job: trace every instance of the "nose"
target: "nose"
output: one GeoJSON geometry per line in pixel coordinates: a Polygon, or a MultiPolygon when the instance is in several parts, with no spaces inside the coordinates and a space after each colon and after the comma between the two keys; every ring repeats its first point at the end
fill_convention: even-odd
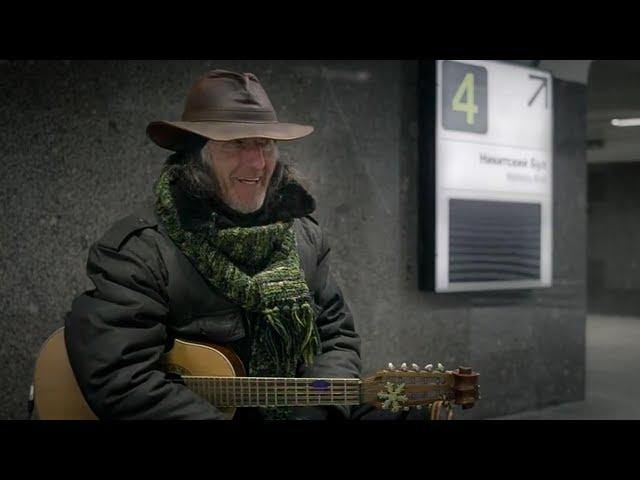
{"type": "Polygon", "coordinates": [[[243,163],[247,166],[253,168],[257,170],[261,170],[265,168],[266,163],[263,150],[261,146],[255,143],[254,143],[244,149],[243,150],[243,163]]]}

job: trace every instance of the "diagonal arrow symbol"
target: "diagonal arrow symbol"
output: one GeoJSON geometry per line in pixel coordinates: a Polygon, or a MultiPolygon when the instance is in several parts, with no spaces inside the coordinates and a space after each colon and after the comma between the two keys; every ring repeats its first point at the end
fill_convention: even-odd
{"type": "Polygon", "coordinates": [[[528,103],[528,106],[531,106],[534,101],[540,93],[544,87],[545,93],[545,108],[547,108],[548,89],[547,87],[548,81],[547,77],[539,76],[531,74],[530,73],[529,78],[542,81],[541,82],[540,86],[528,103]]]}

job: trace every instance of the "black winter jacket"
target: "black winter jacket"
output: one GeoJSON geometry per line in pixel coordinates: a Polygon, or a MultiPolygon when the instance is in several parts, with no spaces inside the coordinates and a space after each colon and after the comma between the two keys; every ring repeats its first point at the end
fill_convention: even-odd
{"type": "MultiPolygon", "coordinates": [[[[216,291],[169,238],[150,204],[115,223],[89,250],[86,272],[96,287],[75,298],[65,321],[65,339],[70,362],[81,390],[91,408],[99,418],[120,419],[218,419],[222,416],[219,410],[182,385],[168,382],[163,372],[157,369],[159,357],[171,347],[172,340],[177,337],[202,340],[232,347],[242,344],[246,336],[244,311],[216,291]]],[[[272,216],[274,211],[293,217],[301,263],[314,303],[321,342],[321,352],[310,367],[300,366],[298,377],[359,377],[361,372],[360,339],[355,330],[353,318],[341,291],[330,271],[328,244],[319,225],[308,215],[297,217],[296,208],[290,208],[291,198],[305,193],[296,183],[280,198],[282,203],[265,215],[272,216]]],[[[199,222],[208,221],[213,206],[174,189],[176,203],[183,228],[192,230],[199,222]]],[[[349,409],[344,406],[327,409],[348,418],[349,409]]],[[[230,215],[226,218],[230,225],[236,224],[230,215]]]]}

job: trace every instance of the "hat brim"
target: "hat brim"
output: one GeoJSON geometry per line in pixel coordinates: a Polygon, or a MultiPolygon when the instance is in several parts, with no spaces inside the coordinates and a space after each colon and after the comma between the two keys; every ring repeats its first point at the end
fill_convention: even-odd
{"type": "Polygon", "coordinates": [[[160,147],[175,151],[181,150],[185,143],[185,139],[191,134],[199,135],[208,139],[220,141],[227,141],[246,138],[266,138],[283,141],[299,139],[311,134],[314,130],[312,126],[284,123],[250,123],[228,122],[210,122],[156,121],[150,123],[147,128],[147,136],[160,147]]]}

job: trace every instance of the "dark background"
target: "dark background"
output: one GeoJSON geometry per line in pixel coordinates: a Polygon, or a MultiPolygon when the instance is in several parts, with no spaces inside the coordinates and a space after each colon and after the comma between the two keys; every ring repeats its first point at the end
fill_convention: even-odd
{"type": "Polygon", "coordinates": [[[61,325],[74,297],[92,286],[84,272],[88,248],[108,227],[151,193],[151,187],[167,154],[144,136],[148,121],[179,118],[187,90],[195,79],[212,67],[255,73],[264,85],[282,120],[315,125],[314,135],[281,148],[309,180],[318,204],[317,217],[332,241],[332,267],[351,305],[363,342],[364,373],[368,375],[390,362],[442,363],[448,368],[468,364],[481,373],[483,397],[474,409],[457,413],[457,418],[486,418],[584,398],[586,291],[586,173],[585,150],[586,86],[575,83],[555,80],[554,233],[553,288],[495,293],[435,294],[417,290],[417,194],[418,188],[417,61],[216,61],[5,61],[0,64],[0,143],[3,147],[0,187],[0,341],[0,419],[26,419],[26,401],[37,351],[48,335],[61,325]]]}
{"type": "Polygon", "coordinates": [[[640,311],[640,233],[638,225],[640,198],[640,164],[636,162],[620,163],[590,164],[588,174],[588,242],[588,283],[589,311],[595,313],[637,316],[640,311]]]}

